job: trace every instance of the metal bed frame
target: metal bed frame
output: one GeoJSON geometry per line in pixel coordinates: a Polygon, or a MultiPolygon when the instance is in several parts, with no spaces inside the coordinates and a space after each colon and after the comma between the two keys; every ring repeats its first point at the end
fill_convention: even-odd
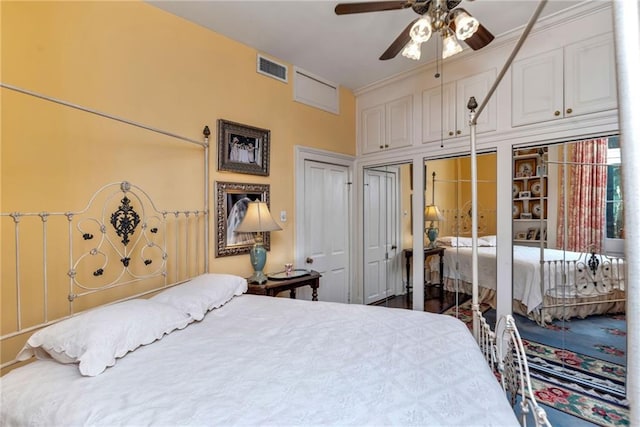
{"type": "MultiPolygon", "coordinates": [[[[83,209],[63,212],[10,212],[0,213],[7,238],[13,238],[14,253],[2,255],[9,265],[13,264],[13,273],[5,275],[14,282],[13,291],[5,287],[2,300],[14,299],[15,306],[14,329],[0,337],[3,344],[9,340],[68,318],[95,305],[95,298],[89,298],[97,292],[108,291],[110,304],[146,295],[161,289],[181,283],[190,278],[209,270],[209,129],[206,125],[203,130],[204,141],[198,141],[98,111],[6,84],[0,83],[0,87],[174,138],[178,141],[196,144],[203,148],[204,160],[204,203],[201,208],[184,210],[163,210],[158,208],[145,190],[135,184],[125,181],[106,184],[93,194],[83,209]],[[63,314],[59,307],[51,311],[49,294],[62,292],[60,286],[64,281],[63,273],[67,275],[68,285],[67,294],[68,304],[63,314]],[[40,265],[34,265],[34,258],[23,260],[24,247],[35,248],[34,241],[42,242],[40,265]],[[27,293],[40,299],[41,303],[30,301],[28,317],[25,313],[26,303],[22,297],[27,293]],[[66,273],[59,269],[66,258],[66,273]]],[[[14,359],[0,364],[0,369],[16,364],[18,360],[14,359]]]]}

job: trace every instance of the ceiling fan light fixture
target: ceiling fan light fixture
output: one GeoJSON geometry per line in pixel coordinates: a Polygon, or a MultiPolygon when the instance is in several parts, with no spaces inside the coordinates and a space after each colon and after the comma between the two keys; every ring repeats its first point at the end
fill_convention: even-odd
{"type": "Polygon", "coordinates": [[[405,47],[402,52],[402,56],[414,60],[419,60],[421,56],[420,43],[413,41],[415,40],[410,40],[405,47]]]}
{"type": "Polygon", "coordinates": [[[455,12],[454,22],[455,20],[456,36],[461,40],[465,40],[472,36],[477,30],[479,26],[479,21],[475,18],[468,14],[465,10],[461,9],[457,9],[455,12]]]}
{"type": "Polygon", "coordinates": [[[442,59],[445,59],[458,53],[463,50],[459,43],[457,41],[453,34],[447,31],[445,36],[444,34],[443,40],[442,59]]]}
{"type": "Polygon", "coordinates": [[[432,34],[432,21],[430,16],[426,15],[416,21],[411,28],[410,32],[410,36],[414,43],[421,43],[425,42],[429,40],[432,34]]]}

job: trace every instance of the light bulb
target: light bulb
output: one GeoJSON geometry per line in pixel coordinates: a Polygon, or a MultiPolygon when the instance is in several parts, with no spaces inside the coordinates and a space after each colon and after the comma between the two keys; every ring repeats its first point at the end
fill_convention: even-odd
{"type": "Polygon", "coordinates": [[[462,51],[462,48],[455,38],[452,33],[448,33],[443,39],[443,43],[442,58],[445,59],[458,53],[462,51]]]}
{"type": "Polygon", "coordinates": [[[430,39],[432,32],[431,18],[427,15],[417,20],[411,28],[409,33],[412,40],[417,43],[422,43],[427,41],[430,39]]]}
{"type": "Polygon", "coordinates": [[[420,43],[418,43],[412,40],[405,47],[402,52],[402,55],[407,58],[415,60],[419,60],[421,56],[420,43]]]}
{"type": "Polygon", "coordinates": [[[477,30],[479,26],[479,21],[475,18],[469,15],[466,11],[458,10],[454,20],[455,24],[456,32],[456,36],[461,40],[465,40],[473,35],[477,30]]]}

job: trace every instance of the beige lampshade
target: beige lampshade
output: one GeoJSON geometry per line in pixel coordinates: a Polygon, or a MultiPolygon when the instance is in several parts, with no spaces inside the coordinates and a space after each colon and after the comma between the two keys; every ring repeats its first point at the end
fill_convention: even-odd
{"type": "Polygon", "coordinates": [[[444,216],[436,205],[429,205],[425,207],[424,216],[425,221],[442,221],[444,220],[444,216]]]}
{"type": "Polygon", "coordinates": [[[264,202],[259,201],[249,202],[247,211],[242,221],[235,231],[238,232],[260,232],[281,230],[282,229],[274,220],[269,211],[267,204],[264,202]]]}

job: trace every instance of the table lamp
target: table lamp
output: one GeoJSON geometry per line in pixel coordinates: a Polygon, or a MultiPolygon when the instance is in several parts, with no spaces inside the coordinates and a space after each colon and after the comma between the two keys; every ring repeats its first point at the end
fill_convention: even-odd
{"type": "Polygon", "coordinates": [[[427,205],[424,212],[425,221],[430,221],[430,224],[426,231],[428,237],[430,242],[429,247],[433,249],[436,245],[436,240],[438,236],[439,229],[433,225],[435,221],[443,221],[444,217],[436,205],[427,205]]]}
{"type": "Polygon", "coordinates": [[[271,215],[266,202],[256,201],[248,203],[247,211],[241,223],[236,229],[237,232],[249,232],[256,233],[253,246],[250,251],[250,260],[254,270],[253,274],[248,280],[248,282],[261,284],[267,281],[267,278],[263,271],[266,262],[267,252],[263,245],[263,232],[280,230],[282,229],[275,221],[271,215]]]}
{"type": "Polygon", "coordinates": [[[424,221],[430,221],[430,224],[426,232],[430,242],[429,247],[432,248],[436,247],[436,240],[438,236],[439,229],[433,225],[435,221],[440,221],[444,220],[444,217],[439,209],[435,204],[435,184],[436,172],[432,172],[432,204],[425,207],[424,216],[424,221]]]}

